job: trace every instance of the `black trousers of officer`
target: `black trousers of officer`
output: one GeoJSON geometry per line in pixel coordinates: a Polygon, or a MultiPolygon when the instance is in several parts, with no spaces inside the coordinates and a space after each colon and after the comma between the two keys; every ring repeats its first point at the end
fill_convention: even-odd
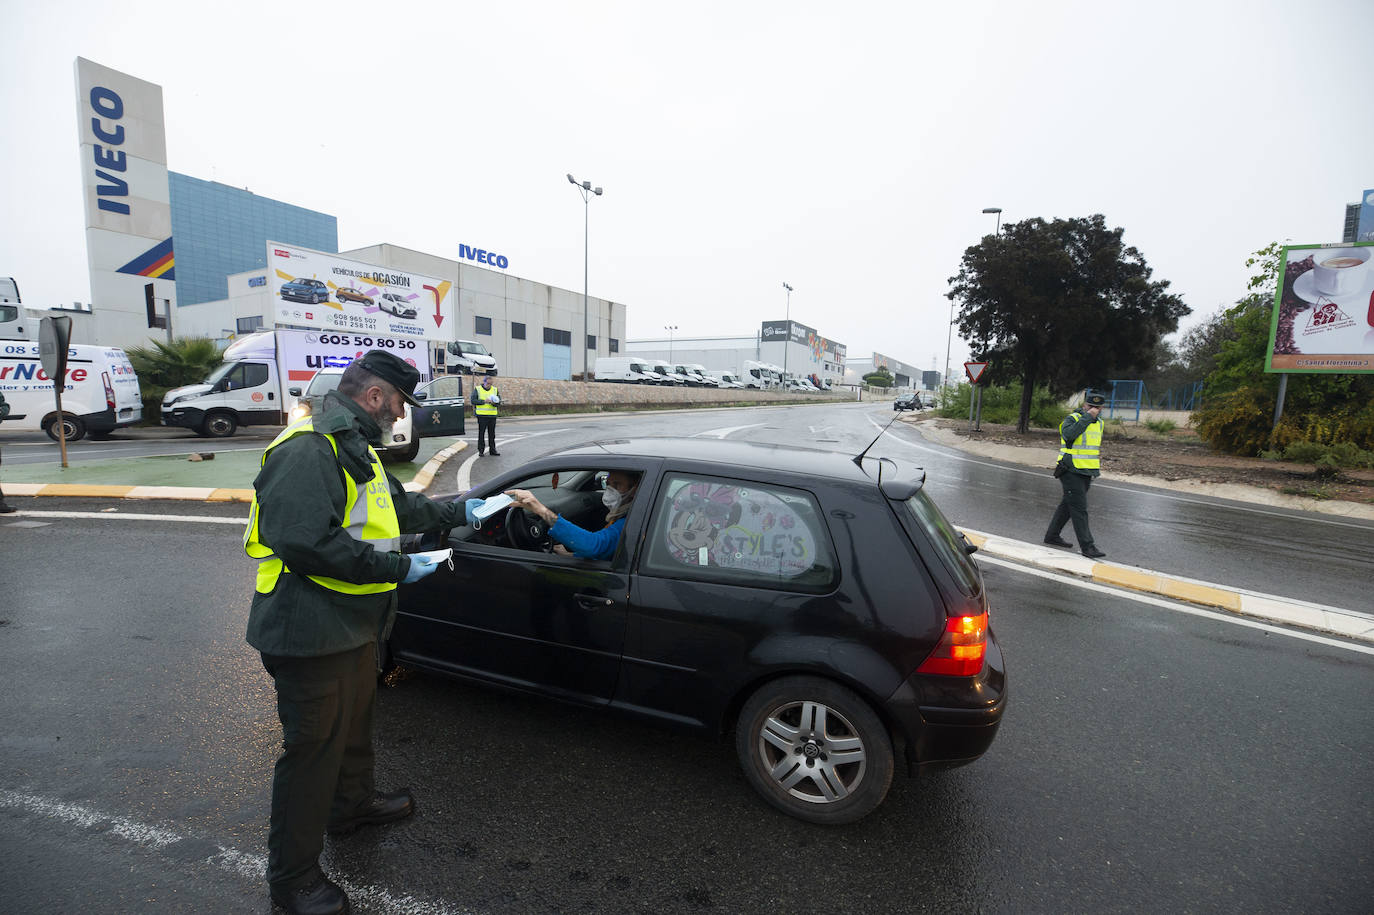
{"type": "Polygon", "coordinates": [[[347,819],[374,796],[372,731],[376,689],[376,644],[371,643],[350,651],[318,657],[287,657],[262,654],[263,666],[274,679],[285,746],[275,766],[272,794],[267,877],[271,887],[287,893],[309,884],[320,871],[318,863],[327,824],[347,819]]]}
{"type": "Polygon", "coordinates": [[[495,428],[497,416],[477,414],[476,417],[478,425],[477,442],[479,454],[489,450],[493,453],[497,452],[495,440],[495,428]],[[482,438],[486,436],[486,446],[482,438]]]}
{"type": "Polygon", "coordinates": [[[1087,494],[1093,477],[1070,471],[1059,477],[1063,494],[1047,530],[1047,536],[1057,536],[1071,518],[1079,550],[1093,546],[1094,542],[1089,528],[1087,494]]]}

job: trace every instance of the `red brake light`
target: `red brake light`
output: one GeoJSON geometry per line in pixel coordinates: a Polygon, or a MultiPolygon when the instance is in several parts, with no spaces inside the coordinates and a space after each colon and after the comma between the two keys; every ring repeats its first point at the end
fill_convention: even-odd
{"type": "Polygon", "coordinates": [[[108,409],[113,411],[116,407],[116,400],[110,377],[108,372],[102,372],[102,378],[106,399],[108,409]]]}
{"type": "Polygon", "coordinates": [[[988,616],[986,611],[976,616],[947,617],[945,631],[939,643],[918,669],[917,673],[956,676],[974,676],[980,672],[985,662],[988,616]]]}

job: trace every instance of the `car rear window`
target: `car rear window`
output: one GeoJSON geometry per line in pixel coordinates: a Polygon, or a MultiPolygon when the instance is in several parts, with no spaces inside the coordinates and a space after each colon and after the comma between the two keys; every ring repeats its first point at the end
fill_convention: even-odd
{"type": "Polygon", "coordinates": [[[833,589],[837,579],[835,555],[813,496],[790,488],[719,478],[669,475],[656,509],[644,571],[669,577],[684,577],[766,588],[823,592],[833,589]]]}
{"type": "Polygon", "coordinates": [[[923,490],[919,490],[905,502],[911,514],[936,550],[941,562],[948,570],[962,593],[970,597],[977,597],[981,591],[981,578],[977,567],[965,549],[963,538],[923,490]]]}

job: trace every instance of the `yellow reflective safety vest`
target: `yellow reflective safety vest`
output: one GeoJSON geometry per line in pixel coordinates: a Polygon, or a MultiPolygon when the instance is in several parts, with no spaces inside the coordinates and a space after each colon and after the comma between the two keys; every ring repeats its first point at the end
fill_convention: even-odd
{"type": "Polygon", "coordinates": [[[472,392],[474,404],[474,414],[481,416],[498,416],[498,405],[488,402],[487,398],[498,393],[498,387],[494,385],[488,390],[479,385],[473,387],[472,392]]]}
{"type": "Polygon", "coordinates": [[[1079,421],[1082,417],[1082,413],[1076,411],[1060,423],[1060,454],[1070,456],[1074,467],[1078,469],[1091,470],[1100,470],[1100,446],[1102,438],[1103,424],[1099,421],[1090,423],[1071,446],[1064,440],[1063,429],[1066,424],[1079,421]]]}
{"type": "MultiPolygon", "coordinates": [[[[353,539],[371,544],[377,551],[398,551],[400,544],[399,521],[391,497],[387,477],[377,452],[370,445],[368,449],[374,474],[372,481],[355,481],[343,467],[339,468],[347,483],[344,530],[353,539]]],[[[259,507],[255,491],[244,536],[244,548],[249,556],[259,561],[255,588],[260,594],[270,594],[283,573],[289,571],[282,560],[259,537],[259,507]]],[[[377,594],[394,590],[397,586],[395,582],[355,583],[324,576],[308,575],[311,580],[323,587],[344,594],[377,594]]],[[[272,450],[294,436],[313,432],[313,417],[306,417],[289,426],[266,448],[261,459],[264,465],[272,450]]],[[[338,455],[338,446],[332,434],[321,433],[329,442],[334,454],[338,455]]]]}

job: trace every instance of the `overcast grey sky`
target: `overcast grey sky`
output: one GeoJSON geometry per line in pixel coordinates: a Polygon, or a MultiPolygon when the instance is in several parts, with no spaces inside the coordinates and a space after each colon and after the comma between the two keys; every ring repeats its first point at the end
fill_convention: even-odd
{"type": "MultiPolygon", "coordinates": [[[[627,304],[628,337],[705,335],[754,334],[762,320],[783,318],[790,283],[792,317],[847,345],[851,360],[876,350],[923,368],[944,367],[950,301],[943,296],[964,249],[994,227],[981,208],[1000,205],[1005,220],[1103,215],[1194,310],[1185,328],[1245,294],[1247,254],[1271,241],[1339,242],[1344,205],[1374,185],[1374,107],[1369,98],[1374,1],[1216,2],[753,3],[441,2],[104,3],[85,0],[0,0],[0,104],[7,136],[0,149],[5,217],[0,226],[0,275],[15,275],[28,306],[88,300],[73,62],[78,55],[163,86],[170,169],[337,215],[342,249],[387,242],[456,258],[460,242],[505,254],[512,274],[570,289],[583,288],[583,203],[566,172],[606,188],[590,207],[590,293],[627,304]]],[[[968,352],[955,338],[954,364],[968,352]]]]}

